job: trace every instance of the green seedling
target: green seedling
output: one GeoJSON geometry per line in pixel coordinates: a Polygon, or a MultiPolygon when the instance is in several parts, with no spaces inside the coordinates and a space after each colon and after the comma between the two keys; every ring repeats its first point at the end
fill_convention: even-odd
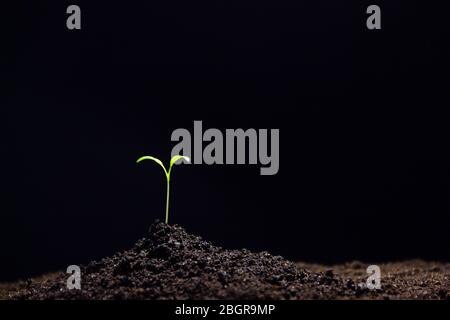
{"type": "Polygon", "coordinates": [[[160,160],[154,157],[150,156],[144,156],[139,158],[136,162],[137,163],[138,163],[144,160],[152,160],[158,164],[163,168],[166,178],[167,183],[166,200],[166,208],[165,223],[168,224],[169,203],[170,193],[170,176],[173,165],[179,160],[182,159],[187,160],[185,161],[190,162],[190,158],[186,156],[174,155],[170,161],[169,171],[168,169],[167,171],[163,164],[160,160]]]}

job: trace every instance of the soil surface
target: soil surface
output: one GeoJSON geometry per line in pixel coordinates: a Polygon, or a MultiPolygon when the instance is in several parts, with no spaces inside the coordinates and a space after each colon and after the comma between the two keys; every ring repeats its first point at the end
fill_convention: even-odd
{"type": "Polygon", "coordinates": [[[138,241],[131,249],[81,267],[81,290],[68,290],[66,286],[68,275],[62,272],[10,285],[0,285],[0,298],[7,299],[449,299],[450,264],[415,261],[381,264],[381,289],[369,290],[365,284],[367,277],[366,269],[368,265],[358,262],[335,266],[328,266],[290,262],[279,256],[273,256],[266,252],[254,253],[247,250],[225,250],[186,232],[183,228],[176,225],[170,226],[155,221],[146,237],[138,241]]]}

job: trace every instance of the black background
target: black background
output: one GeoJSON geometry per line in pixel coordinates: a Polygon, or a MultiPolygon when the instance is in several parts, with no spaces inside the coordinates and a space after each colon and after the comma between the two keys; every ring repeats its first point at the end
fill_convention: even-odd
{"type": "Polygon", "coordinates": [[[17,3],[15,8],[2,10],[1,134],[0,185],[0,280],[13,280],[87,262],[129,247],[146,232],[153,219],[164,217],[165,181],[160,168],[150,162],[138,167],[134,160],[147,153],[168,161],[173,144],[169,137],[175,128],[193,129],[193,120],[202,120],[204,128],[280,128],[280,172],[274,176],[259,176],[259,166],[181,165],[174,170],[170,221],[227,248],[266,250],[296,260],[335,263],[356,259],[370,262],[416,258],[449,260],[448,239],[449,234],[448,53],[448,7],[417,1],[187,1],[170,1],[70,1],[33,1],[17,3]],[[366,27],[366,7],[372,3],[382,6],[382,30],[369,31],[366,27]],[[66,27],[67,5],[79,4],[82,12],[82,31],[69,31],[66,27]]]}

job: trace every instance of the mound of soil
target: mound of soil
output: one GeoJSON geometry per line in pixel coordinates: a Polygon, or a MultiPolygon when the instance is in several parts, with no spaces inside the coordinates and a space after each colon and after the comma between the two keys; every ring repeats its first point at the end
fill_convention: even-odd
{"type": "Polygon", "coordinates": [[[335,271],[318,266],[297,265],[278,256],[273,256],[266,252],[254,253],[247,250],[225,250],[186,232],[182,227],[155,222],[146,237],[138,241],[132,249],[81,267],[81,290],[68,290],[66,286],[68,275],[64,273],[57,273],[39,280],[30,280],[22,284],[20,288],[8,294],[9,298],[16,299],[356,299],[416,298],[443,299],[448,298],[448,265],[444,271],[447,273],[436,272],[443,277],[420,284],[420,290],[427,293],[421,296],[393,278],[391,283],[383,282],[383,287],[378,290],[370,290],[363,284],[367,275],[361,273],[361,283],[349,277],[338,275],[335,271]]]}

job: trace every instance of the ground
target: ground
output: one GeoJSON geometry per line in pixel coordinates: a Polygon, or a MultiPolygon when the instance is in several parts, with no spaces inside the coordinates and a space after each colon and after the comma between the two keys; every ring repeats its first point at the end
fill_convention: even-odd
{"type": "Polygon", "coordinates": [[[266,252],[254,253],[247,250],[227,250],[213,245],[197,236],[189,234],[180,226],[170,226],[157,222],[152,225],[148,235],[140,240],[131,249],[81,267],[82,273],[82,290],[67,290],[66,283],[68,275],[62,272],[51,274],[38,278],[11,284],[0,284],[0,299],[445,299],[449,299],[450,264],[417,260],[378,264],[381,270],[381,289],[369,290],[365,284],[368,276],[366,272],[367,264],[359,262],[331,266],[292,262],[266,252]]]}
{"type": "MultiPolygon", "coordinates": [[[[367,296],[360,296],[363,299],[450,299],[450,263],[429,262],[418,260],[405,261],[389,263],[382,263],[378,264],[381,271],[381,290],[367,296]]],[[[306,268],[314,272],[324,272],[331,270],[340,277],[350,279],[356,283],[361,283],[365,282],[368,276],[366,269],[369,264],[357,261],[349,263],[329,266],[317,264],[296,263],[299,267],[306,268]]]]}

